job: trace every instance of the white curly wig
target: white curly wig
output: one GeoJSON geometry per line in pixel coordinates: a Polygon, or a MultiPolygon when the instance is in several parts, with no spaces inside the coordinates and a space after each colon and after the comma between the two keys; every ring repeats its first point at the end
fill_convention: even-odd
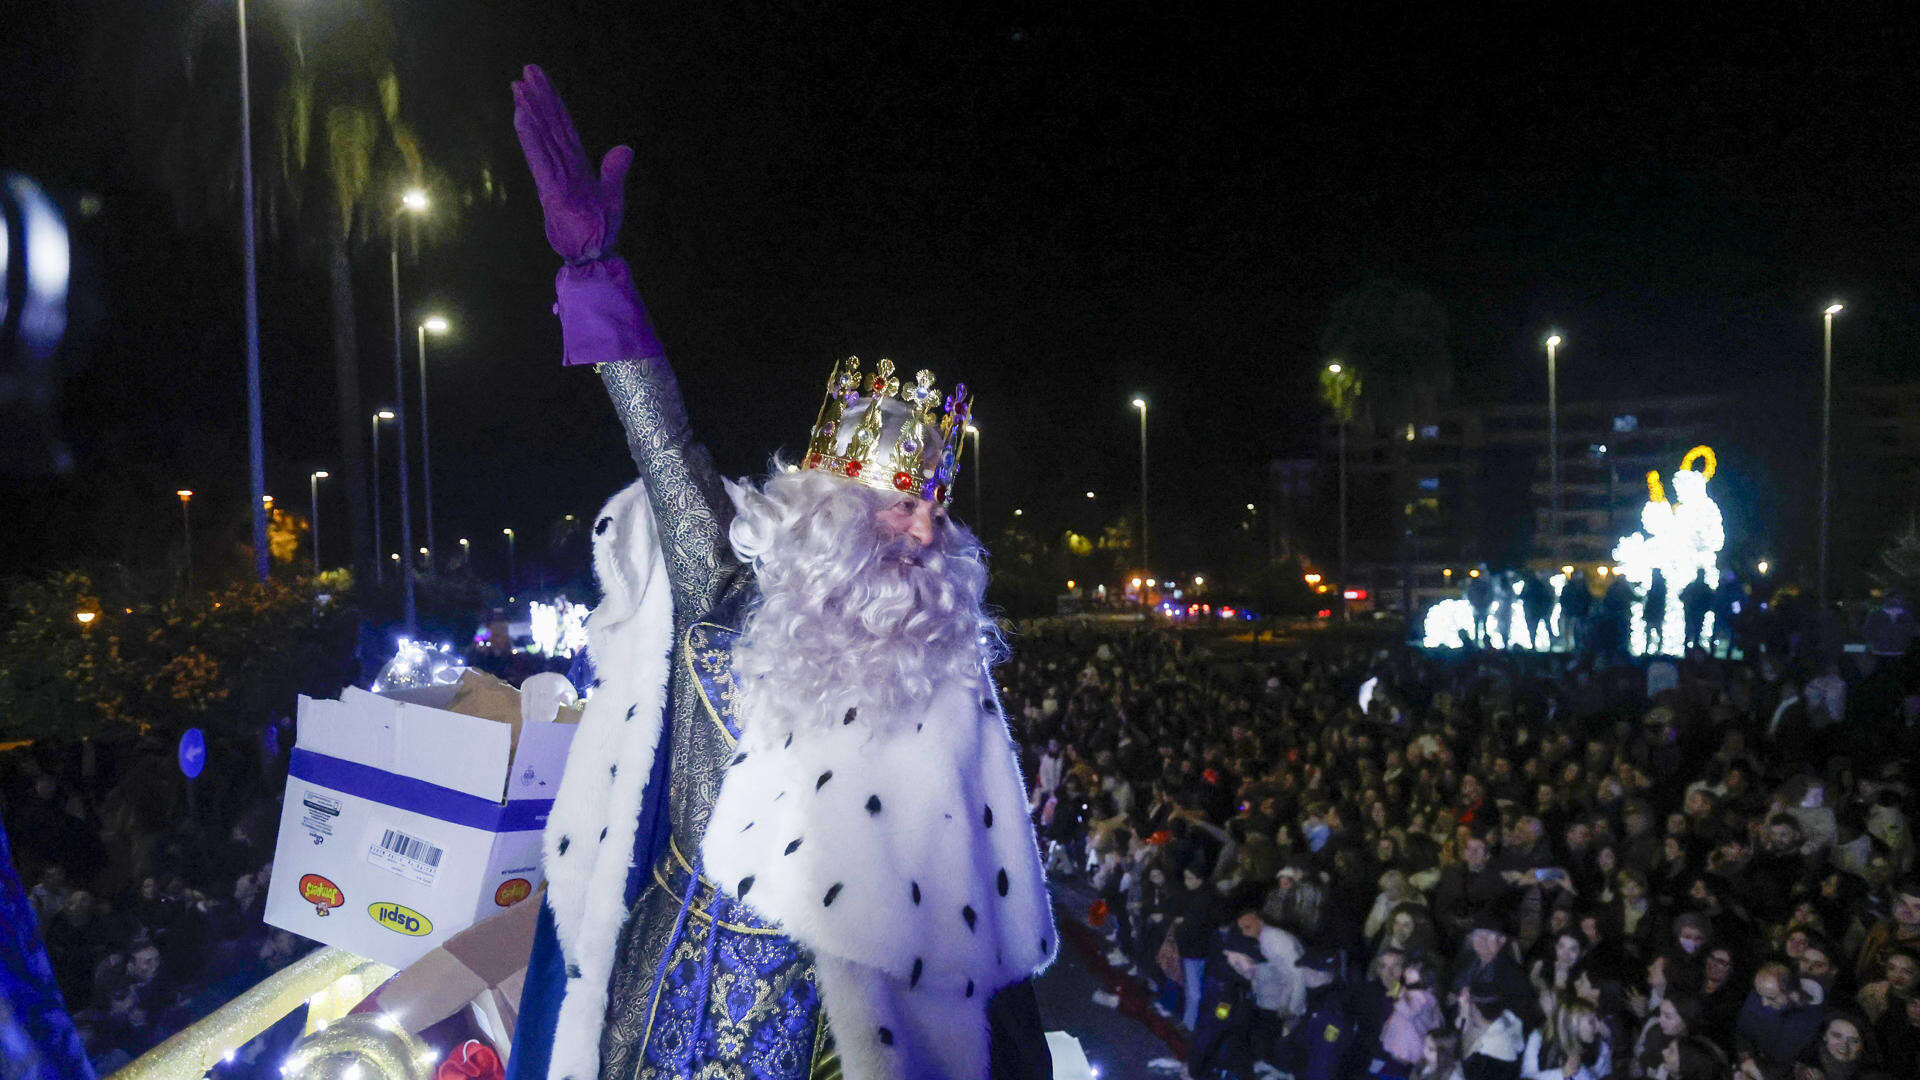
{"type": "Polygon", "coordinates": [[[987,574],[984,550],[969,529],[937,514],[932,542],[923,548],[911,536],[892,537],[874,515],[900,498],[815,470],[791,472],[776,459],[770,476],[757,486],[749,482],[727,484],[736,512],[729,534],[734,550],[756,573],[759,595],[732,655],[749,745],[760,745],[811,725],[831,723],[852,707],[880,725],[909,724],[930,700],[935,687],[951,679],[975,679],[1000,649],[997,629],[982,611],[987,574]]]}

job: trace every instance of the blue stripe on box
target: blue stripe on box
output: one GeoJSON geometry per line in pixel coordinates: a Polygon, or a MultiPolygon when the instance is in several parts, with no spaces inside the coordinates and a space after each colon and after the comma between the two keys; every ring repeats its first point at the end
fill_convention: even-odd
{"type": "Polygon", "coordinates": [[[551,799],[514,800],[502,803],[361,764],[297,748],[291,754],[288,775],[371,801],[453,823],[497,833],[542,829],[554,803],[551,799]]]}

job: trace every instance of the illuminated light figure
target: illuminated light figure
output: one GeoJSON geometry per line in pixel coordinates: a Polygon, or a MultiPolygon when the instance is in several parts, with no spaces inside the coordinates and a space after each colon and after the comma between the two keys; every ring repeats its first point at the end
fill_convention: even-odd
{"type": "MultiPolygon", "coordinates": [[[[1429,609],[1423,621],[1423,645],[1428,648],[1461,648],[1472,641],[1474,626],[1473,610],[1469,601],[1457,597],[1439,602],[1429,609]]],[[[1528,648],[1524,618],[1516,611],[1513,618],[1503,621],[1489,616],[1485,632],[1492,648],[1503,650],[1509,647],[1508,635],[1501,632],[1503,622],[1512,634],[1511,646],[1528,648]]],[[[1522,578],[1508,582],[1517,607],[1526,582],[1522,578]]],[[[1555,574],[1553,580],[1556,598],[1565,576],[1555,574]]],[[[1559,614],[1556,599],[1555,618],[1559,614]]]]}
{"type": "MultiPolygon", "coordinates": [[[[1660,570],[1670,591],[1663,623],[1662,652],[1677,653],[1685,640],[1685,615],[1678,593],[1703,570],[1709,585],[1719,585],[1718,557],[1725,540],[1721,510],[1705,489],[1718,467],[1712,448],[1701,444],[1687,452],[1672,480],[1674,499],[1669,501],[1657,471],[1648,472],[1649,499],[1641,513],[1642,531],[1624,536],[1612,552],[1620,574],[1636,588],[1628,647],[1637,654],[1645,651],[1645,635],[1639,632],[1644,595],[1651,584],[1653,571],[1660,570]]],[[[1710,611],[1702,630],[1702,640],[1711,640],[1713,617],[1710,611]]]]}
{"type": "Polygon", "coordinates": [[[571,657],[587,646],[586,620],[592,611],[589,607],[571,602],[564,596],[559,596],[552,605],[534,601],[529,604],[530,635],[532,642],[530,651],[551,657],[566,658],[571,657]]]}

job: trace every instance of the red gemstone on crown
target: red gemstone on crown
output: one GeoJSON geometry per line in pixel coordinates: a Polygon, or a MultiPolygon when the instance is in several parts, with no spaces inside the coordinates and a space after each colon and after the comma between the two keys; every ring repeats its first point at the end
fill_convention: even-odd
{"type": "Polygon", "coordinates": [[[844,469],[845,475],[849,477],[858,477],[861,470],[862,462],[856,460],[847,462],[844,469]]]}
{"type": "Polygon", "coordinates": [[[934,499],[939,502],[944,503],[947,497],[947,488],[942,484],[934,489],[934,499]]]}
{"type": "Polygon", "coordinates": [[[904,491],[910,491],[913,485],[914,479],[911,474],[905,471],[896,472],[894,479],[894,483],[897,489],[904,491]]]}
{"type": "Polygon", "coordinates": [[[809,455],[807,462],[807,468],[816,468],[822,463],[822,455],[816,452],[809,455]]]}

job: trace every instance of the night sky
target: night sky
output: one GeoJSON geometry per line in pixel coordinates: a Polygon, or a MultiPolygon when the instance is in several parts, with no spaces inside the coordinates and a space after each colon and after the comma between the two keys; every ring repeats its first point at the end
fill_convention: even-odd
{"type": "MultiPolygon", "coordinates": [[[[465,534],[493,559],[503,525],[534,537],[565,513],[588,515],[633,473],[594,375],[559,368],[550,254],[511,126],[508,84],[524,61],[542,63],[567,99],[591,156],[622,140],[637,148],[623,246],[680,375],[697,431],[733,475],[802,446],[830,363],[851,352],[975,386],[989,525],[1021,506],[1047,533],[1113,516],[1137,499],[1136,391],[1150,397],[1156,564],[1204,570],[1207,541],[1264,494],[1264,463],[1312,450],[1322,333],[1338,296],[1383,278],[1431,293],[1444,309],[1455,399],[1504,402],[1545,396],[1540,337],[1558,327],[1564,396],[1740,389],[1783,409],[1817,410],[1819,309],[1835,294],[1850,304],[1836,339],[1841,384],[1902,378],[1917,329],[1915,19],[1877,24],[1864,6],[1608,20],[1593,6],[1386,7],[1144,4],[514,4],[493,0],[387,3],[404,117],[418,133],[443,206],[405,263],[410,320],[429,306],[448,312],[458,331],[433,345],[435,494],[443,546],[465,534]],[[486,169],[494,195],[461,206],[486,169]]],[[[16,571],[87,562],[156,563],[176,533],[175,487],[193,487],[238,527],[246,479],[236,215],[196,218],[167,193],[169,125],[233,126],[231,7],[206,3],[127,5],[97,1],[39,8],[4,48],[0,165],[34,174],[70,208],[98,195],[99,214],[77,221],[75,330],[62,357],[59,419],[76,471],[8,480],[0,555],[16,571]]],[[[263,236],[261,294],[270,492],[304,509],[307,471],[337,464],[324,272],[291,238],[263,236]]],[[[367,7],[338,0],[255,0],[257,141],[272,132],[260,109],[296,33],[310,43],[367,7]]],[[[365,402],[392,399],[383,239],[354,248],[365,402]]],[[[956,510],[971,517],[972,480],[964,476],[956,510]]],[[[343,520],[336,492],[321,516],[343,520]]]]}

